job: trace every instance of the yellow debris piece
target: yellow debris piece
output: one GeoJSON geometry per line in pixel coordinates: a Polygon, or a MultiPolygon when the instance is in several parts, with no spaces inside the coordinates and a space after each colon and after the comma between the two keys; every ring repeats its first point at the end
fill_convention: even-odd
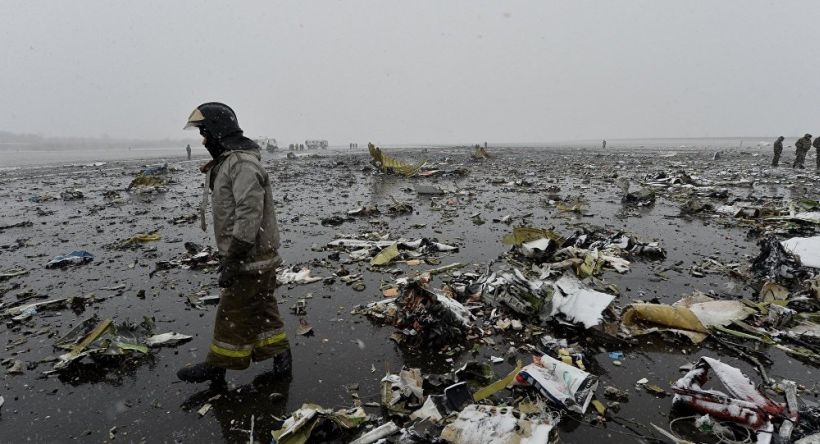
{"type": "Polygon", "coordinates": [[[370,265],[385,265],[391,262],[395,258],[399,255],[398,247],[396,242],[385,248],[374,257],[370,260],[370,265]]]}
{"type": "Polygon", "coordinates": [[[513,380],[523,367],[522,361],[518,360],[514,369],[510,373],[500,380],[494,382],[487,386],[480,389],[473,394],[474,401],[478,402],[496,393],[511,384],[513,380]]]}
{"type": "Polygon", "coordinates": [[[502,239],[503,244],[510,245],[520,245],[524,243],[543,238],[551,239],[560,245],[564,243],[565,239],[563,237],[551,230],[531,227],[515,227],[512,233],[506,234],[502,239]]]}
{"type": "Polygon", "coordinates": [[[161,239],[160,235],[156,233],[142,234],[144,233],[138,233],[127,240],[126,243],[131,244],[149,242],[153,241],[157,241],[161,239]]]}
{"type": "Polygon", "coordinates": [[[139,175],[134,178],[127,188],[129,190],[133,188],[140,187],[155,187],[162,186],[166,184],[166,180],[161,177],[153,175],[139,175]]]}
{"type": "Polygon", "coordinates": [[[658,304],[636,303],[628,306],[622,317],[622,324],[636,335],[658,331],[668,331],[686,336],[694,343],[700,343],[708,336],[709,331],[692,311],[688,307],[658,304]]]}
{"type": "Polygon", "coordinates": [[[422,160],[418,165],[414,165],[398,160],[383,153],[382,150],[371,143],[369,143],[368,148],[373,161],[381,171],[393,171],[408,177],[416,175],[426,161],[422,160]]]}

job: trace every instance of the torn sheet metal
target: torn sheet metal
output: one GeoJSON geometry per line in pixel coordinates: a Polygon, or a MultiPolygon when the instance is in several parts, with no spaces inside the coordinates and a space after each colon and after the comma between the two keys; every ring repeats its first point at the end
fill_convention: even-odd
{"type": "Polygon", "coordinates": [[[424,398],[422,387],[423,381],[421,370],[417,368],[402,369],[398,374],[387,374],[380,382],[380,392],[382,405],[390,411],[394,413],[405,414],[409,414],[420,407],[424,398]]]}
{"type": "Polygon", "coordinates": [[[526,416],[510,407],[500,407],[472,404],[464,408],[458,415],[454,421],[445,426],[441,433],[441,439],[453,444],[493,444],[498,443],[521,444],[546,444],[550,442],[550,435],[555,425],[552,419],[547,416],[526,416]]]}
{"type": "Polygon", "coordinates": [[[781,243],[773,234],[767,237],[759,240],[760,254],[752,261],[752,269],[759,279],[766,281],[774,281],[780,283],[784,283],[792,280],[804,274],[800,269],[800,261],[787,251],[781,243]]]}
{"type": "Polygon", "coordinates": [[[623,327],[633,336],[657,332],[669,332],[686,336],[695,344],[700,343],[708,337],[709,331],[689,308],[682,306],[673,306],[662,304],[635,303],[629,305],[623,313],[621,322],[623,327]]]}
{"type": "Polygon", "coordinates": [[[192,339],[192,336],[187,335],[174,332],[169,332],[150,336],[145,339],[145,344],[150,347],[171,346],[186,342],[192,339]]]}
{"type": "Polygon", "coordinates": [[[755,313],[755,310],[747,306],[743,302],[736,300],[716,300],[699,292],[695,292],[693,295],[685,297],[673,304],[673,306],[688,308],[698,319],[704,327],[708,328],[716,326],[726,326],[731,324],[732,322],[742,320],[755,313]]]}
{"type": "Polygon", "coordinates": [[[532,259],[544,258],[546,257],[557,249],[557,245],[553,240],[545,238],[542,238],[526,242],[525,242],[520,245],[519,250],[525,257],[532,259]]]}
{"type": "Polygon", "coordinates": [[[480,389],[473,394],[474,401],[479,402],[488,397],[502,390],[514,382],[516,377],[523,367],[522,361],[518,360],[514,369],[507,375],[503,378],[488,385],[480,389]]]}
{"type": "Polygon", "coordinates": [[[155,190],[162,191],[167,183],[167,180],[159,176],[147,175],[137,175],[130,183],[126,189],[129,190],[134,190],[138,192],[146,192],[155,190]]]}
{"type": "Polygon", "coordinates": [[[584,256],[583,261],[575,265],[575,271],[577,276],[582,279],[598,274],[603,266],[604,262],[597,250],[593,250],[587,252],[584,256]]]}
{"type": "Polygon", "coordinates": [[[356,428],[367,420],[368,416],[361,407],[351,409],[335,411],[325,409],[318,405],[305,403],[283,422],[281,428],[271,431],[273,442],[280,444],[303,444],[310,442],[313,431],[325,421],[331,421],[343,429],[348,430],[356,428]]]}
{"type": "Polygon", "coordinates": [[[759,295],[759,300],[763,302],[769,302],[777,300],[784,300],[788,299],[789,295],[789,290],[785,287],[774,282],[765,282],[762,286],[759,295]]]}
{"type": "Polygon", "coordinates": [[[446,408],[443,404],[443,396],[439,395],[432,395],[427,397],[423,405],[412,413],[410,415],[410,420],[427,420],[435,422],[440,422],[446,413],[446,408]]]}
{"type": "MultiPolygon", "coordinates": [[[[671,386],[675,393],[673,403],[687,406],[694,410],[723,420],[735,422],[751,428],[756,431],[771,429],[772,418],[789,415],[784,406],[772,400],[758,390],[754,383],[738,369],[713,358],[703,356],[690,371],[671,386]],[[704,388],[708,381],[710,369],[727,391],[704,388]]],[[[796,414],[791,420],[796,421],[796,414]]]]}
{"type": "Polygon", "coordinates": [[[372,159],[372,163],[382,172],[394,172],[409,177],[416,175],[424,164],[427,162],[423,160],[415,165],[401,161],[385,154],[380,148],[369,142],[368,147],[372,159]]]}
{"type": "Polygon", "coordinates": [[[55,342],[54,346],[69,351],[59,356],[52,370],[58,371],[68,368],[71,364],[80,360],[86,356],[129,356],[134,353],[145,354],[150,352],[145,339],[153,334],[154,325],[150,319],[146,318],[139,324],[126,323],[116,324],[110,319],[100,320],[95,316],[85,320],[55,342]]]}
{"type": "Polygon", "coordinates": [[[555,241],[558,245],[562,245],[565,240],[563,237],[551,230],[532,227],[515,227],[512,232],[503,236],[502,241],[505,245],[520,245],[523,243],[541,239],[549,239],[555,241]]]}
{"type": "Polygon", "coordinates": [[[552,309],[550,315],[563,314],[567,320],[583,324],[585,328],[590,328],[600,323],[602,319],[602,313],[615,298],[615,296],[585,288],[578,279],[570,275],[563,275],[555,284],[556,290],[553,294],[551,302],[552,309]]]}
{"type": "Polygon", "coordinates": [[[395,242],[385,248],[370,260],[370,265],[379,265],[379,266],[388,264],[399,255],[398,244],[395,242]]]}
{"type": "Polygon", "coordinates": [[[494,156],[489,153],[485,148],[480,146],[481,145],[476,145],[472,154],[472,158],[476,160],[481,160],[490,159],[494,157],[494,156]]]}
{"type": "Polygon", "coordinates": [[[535,387],[537,391],[555,405],[575,412],[583,414],[587,409],[598,385],[598,377],[573,366],[566,364],[547,355],[539,357],[534,357],[534,363],[526,366],[516,375],[516,384],[535,387]]]}
{"type": "Polygon", "coordinates": [[[396,334],[400,341],[414,347],[423,346],[429,349],[437,349],[463,341],[472,326],[472,314],[460,303],[438,290],[429,288],[416,280],[408,283],[399,296],[392,300],[384,300],[369,304],[356,311],[391,325],[401,330],[396,334]]]}
{"type": "Polygon", "coordinates": [[[753,309],[747,306],[740,301],[728,300],[715,300],[699,292],[693,295],[683,298],[672,305],[660,304],[634,303],[626,307],[622,317],[622,325],[633,335],[638,335],[661,331],[669,332],[686,336],[694,343],[700,343],[707,337],[711,327],[726,326],[736,321],[740,321],[755,313],[753,309]]]}
{"type": "Polygon", "coordinates": [[[780,242],[786,250],[799,258],[802,265],[814,268],[820,268],[820,236],[816,236],[805,238],[796,237],[780,242]]]}
{"type": "Polygon", "coordinates": [[[546,307],[545,302],[550,300],[554,291],[552,283],[538,279],[528,280],[517,267],[512,273],[503,273],[499,276],[489,275],[486,280],[481,286],[482,298],[491,304],[502,304],[521,315],[529,317],[537,315],[546,307]]]}

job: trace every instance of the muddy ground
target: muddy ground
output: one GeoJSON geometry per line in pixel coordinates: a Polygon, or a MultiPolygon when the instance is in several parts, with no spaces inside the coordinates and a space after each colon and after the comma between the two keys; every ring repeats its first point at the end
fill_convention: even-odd
{"type": "MultiPolygon", "coordinates": [[[[22,374],[3,373],[0,393],[6,400],[0,411],[0,442],[71,442],[247,442],[252,415],[255,440],[268,443],[273,422],[308,402],[334,408],[353,406],[351,384],[356,384],[362,402],[379,402],[379,381],[387,369],[396,373],[403,365],[421,368],[424,373],[444,373],[470,360],[486,361],[492,355],[508,358],[493,368],[499,378],[511,370],[516,359],[531,360],[525,344],[538,345],[538,338],[518,331],[494,336],[494,346],[483,342],[475,354],[469,346],[456,353],[403,349],[389,338],[394,329],[350,313],[355,306],[381,299],[380,283],[436,267],[422,262],[419,266],[398,265],[401,274],[372,269],[366,261],[344,265],[351,273],[363,273],[365,289],[359,292],[338,279],[278,288],[277,295],[293,348],[294,369],[292,382],[261,378],[270,363],[257,364],[242,372],[228,371],[229,391],[221,392],[177,381],[175,373],[180,366],[205,359],[216,305],[191,308],[187,296],[202,291],[217,295],[215,267],[193,270],[174,268],[149,275],[157,263],[183,257],[185,242],[212,245],[210,233],[202,233],[195,217],[201,194],[200,161],[169,160],[171,182],[164,193],[139,194],[125,190],[144,162],[110,162],[104,165],[25,169],[0,174],[1,226],[32,222],[0,230],[0,271],[19,267],[29,272],[0,282],[4,309],[26,300],[96,295],[91,303],[40,311],[19,323],[6,318],[0,330],[3,357],[23,361],[22,374]],[[54,340],[93,314],[120,322],[154,318],[158,332],[173,331],[194,336],[189,343],[158,349],[141,359],[100,363],[87,359],[71,373],[44,375],[53,366],[54,340]],[[52,256],[85,249],[96,256],[89,264],[62,269],[44,268],[52,256]],[[305,296],[313,336],[296,335],[297,318],[289,308],[305,296]],[[111,245],[148,231],[159,233],[162,240],[120,248],[111,245]],[[85,198],[63,201],[61,191],[79,189],[85,198]],[[203,417],[196,411],[220,392],[203,417]],[[47,194],[57,199],[33,202],[47,194]]],[[[341,266],[331,250],[322,248],[337,236],[376,232],[409,239],[430,238],[459,247],[459,252],[439,255],[441,265],[457,262],[469,264],[460,271],[482,273],[488,265],[505,267],[502,236],[518,225],[551,228],[567,236],[585,225],[621,230],[647,242],[656,240],[668,253],[663,261],[634,261],[628,274],[605,271],[599,279],[618,288],[613,313],[634,300],[673,302],[697,289],[724,298],[757,298],[749,282],[721,273],[691,274],[706,258],[747,267],[759,251],[756,224],[713,213],[694,217],[681,214],[680,203],[661,193],[653,207],[624,208],[616,178],[627,177],[637,184],[646,175],[684,170],[691,175],[725,182],[730,197],[712,200],[717,205],[735,200],[777,202],[803,197],[818,198],[815,170],[771,169],[768,152],[757,149],[722,149],[718,160],[713,160],[714,150],[651,150],[489,149],[495,158],[473,162],[470,148],[454,149],[387,151],[409,161],[425,157],[429,166],[447,170],[466,169],[468,174],[433,178],[407,178],[378,174],[370,167],[367,153],[306,154],[292,160],[266,154],[264,162],[273,179],[285,264],[308,264],[314,276],[329,277],[341,266]],[[388,207],[394,199],[414,206],[411,215],[355,217],[337,226],[323,226],[319,221],[361,206],[388,207]],[[564,212],[547,202],[556,196],[563,200],[584,199],[580,212],[564,212]],[[423,196],[413,190],[416,184],[432,184],[447,191],[444,196],[423,196]],[[492,221],[511,215],[511,225],[492,221]]],[[[677,368],[703,355],[718,357],[756,379],[755,368],[710,338],[698,347],[687,342],[645,337],[630,344],[590,342],[584,354],[602,383],[628,392],[629,400],[604,423],[565,416],[558,429],[563,442],[651,442],[649,424],[669,425],[672,396],[658,397],[635,385],[641,377],[667,389],[681,374],[677,368]],[[612,362],[608,351],[623,351],[619,366],[612,362]]],[[[771,379],[790,378],[802,386],[800,397],[816,401],[818,368],[775,349],[762,350],[773,362],[766,368],[771,379]]],[[[545,331],[557,337],[586,338],[586,333],[551,323],[545,331]]],[[[379,407],[365,407],[374,417],[384,414],[379,407]]],[[[447,274],[436,276],[433,287],[448,279],[447,274]]]]}

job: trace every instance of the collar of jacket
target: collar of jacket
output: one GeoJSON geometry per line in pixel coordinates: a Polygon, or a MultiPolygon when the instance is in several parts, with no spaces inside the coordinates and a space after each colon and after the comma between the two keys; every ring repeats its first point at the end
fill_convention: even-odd
{"type": "Polygon", "coordinates": [[[231,154],[236,151],[232,150],[230,151],[226,151],[222,153],[215,159],[213,159],[208,162],[200,167],[200,171],[207,174],[210,171],[214,169],[221,163],[231,154]]]}

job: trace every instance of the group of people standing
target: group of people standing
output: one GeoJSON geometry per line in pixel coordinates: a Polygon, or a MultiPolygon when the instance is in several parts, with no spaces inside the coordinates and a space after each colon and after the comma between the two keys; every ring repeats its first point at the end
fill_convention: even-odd
{"type": "MultiPolygon", "coordinates": [[[[815,138],[812,143],[812,135],[807,133],[795,142],[796,156],[792,166],[794,168],[805,168],[805,159],[808,152],[813,146],[816,151],[816,168],[820,170],[820,137],[815,138]]],[[[774,155],[771,166],[778,167],[783,148],[783,143],[784,137],[780,136],[774,143],[774,155]]]]}

